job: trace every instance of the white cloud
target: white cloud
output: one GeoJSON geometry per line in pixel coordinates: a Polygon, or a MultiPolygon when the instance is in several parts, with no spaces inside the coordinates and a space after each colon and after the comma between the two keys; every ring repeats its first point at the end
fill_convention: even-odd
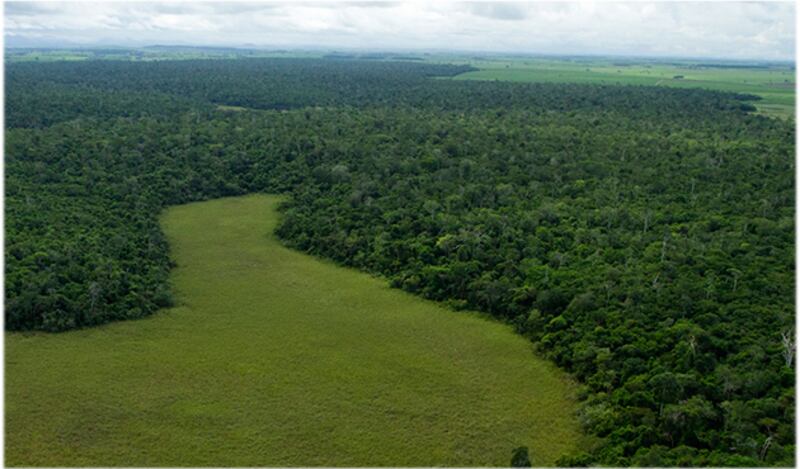
{"type": "Polygon", "coordinates": [[[6,2],[5,35],[16,37],[35,37],[49,39],[55,45],[66,43],[96,44],[114,38],[116,45],[161,43],[217,45],[242,45],[388,49],[438,49],[561,54],[595,54],[705,56],[738,58],[793,59],[795,54],[795,7],[793,2],[612,2],[590,1],[567,2],[438,2],[417,0],[404,2],[313,2],[296,3],[218,2],[173,2],[169,3],[123,2],[88,3],[82,2],[6,2]]]}

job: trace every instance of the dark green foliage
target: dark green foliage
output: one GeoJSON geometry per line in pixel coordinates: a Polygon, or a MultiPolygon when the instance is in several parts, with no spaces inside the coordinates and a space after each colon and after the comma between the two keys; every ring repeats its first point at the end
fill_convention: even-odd
{"type": "Polygon", "coordinates": [[[206,113],[212,103],[259,109],[292,109],[310,106],[383,106],[457,110],[490,108],[501,110],[514,108],[541,111],[616,110],[626,112],[644,110],[649,113],[688,114],[723,109],[739,109],[742,103],[732,98],[751,99],[749,95],[737,95],[688,89],[655,91],[646,87],[590,86],[571,84],[522,84],[483,82],[476,83],[429,79],[438,76],[451,76],[472,70],[467,66],[352,60],[285,59],[243,59],[239,60],[197,60],[142,62],[107,61],[33,63],[13,63],[6,66],[6,81],[13,90],[6,97],[6,127],[39,127],[78,117],[146,116],[167,117],[181,113],[192,107],[195,112],[206,113]]]}
{"type": "Polygon", "coordinates": [[[458,68],[420,64],[335,60],[253,60],[204,62],[16,64],[8,67],[9,130],[6,135],[6,328],[56,331],[146,315],[170,303],[168,249],[155,218],[166,205],[257,191],[289,193],[278,235],[293,247],[390,278],[394,286],[461,308],[479,309],[507,322],[537,343],[538,350],[584,383],[581,423],[602,442],[591,451],[563,459],[575,465],[792,465],[794,438],[794,367],[781,340],[794,326],[794,124],[746,114],[734,95],[698,90],[638,87],[460,82],[429,79],[432,75],[458,73],[458,68]],[[214,111],[213,102],[265,110],[230,113],[214,111]],[[83,92],[103,96],[103,105],[83,107],[83,92]]]}
{"type": "Polygon", "coordinates": [[[531,461],[530,461],[528,448],[525,446],[515,448],[512,452],[511,467],[531,467],[531,461]]]}

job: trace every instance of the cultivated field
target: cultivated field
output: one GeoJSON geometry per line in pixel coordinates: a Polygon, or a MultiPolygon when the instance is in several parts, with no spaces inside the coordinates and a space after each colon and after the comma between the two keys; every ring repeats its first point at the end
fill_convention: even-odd
{"type": "Polygon", "coordinates": [[[763,99],[754,103],[760,112],[773,116],[786,118],[794,115],[795,103],[795,70],[788,65],[768,64],[755,65],[710,63],[698,61],[671,62],[664,60],[650,60],[583,58],[568,59],[498,58],[475,58],[470,60],[454,58],[445,62],[458,64],[467,63],[481,70],[460,74],[454,79],[491,80],[526,82],[562,82],[694,87],[759,95],[763,99]]]}
{"type": "Polygon", "coordinates": [[[580,444],[570,381],[553,366],[535,356],[528,341],[505,326],[470,313],[457,313],[388,287],[384,281],[283,248],[271,234],[277,222],[278,197],[250,196],[172,207],[162,218],[178,266],[171,277],[180,305],[146,319],[57,334],[6,333],[6,465],[95,466],[434,465],[508,465],[514,446],[530,446],[533,465],[548,465],[580,444]]]}

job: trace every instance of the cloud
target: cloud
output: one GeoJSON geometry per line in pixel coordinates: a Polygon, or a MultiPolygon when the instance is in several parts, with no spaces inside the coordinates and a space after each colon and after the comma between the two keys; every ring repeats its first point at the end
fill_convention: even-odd
{"type": "Polygon", "coordinates": [[[527,16],[526,11],[526,4],[509,2],[467,2],[467,9],[475,15],[493,19],[508,20],[522,20],[527,16]]]}
{"type": "Polygon", "coordinates": [[[508,52],[542,54],[588,54],[678,56],[777,59],[793,60],[795,53],[795,7],[793,2],[607,2],[586,0],[573,2],[442,2],[412,0],[396,2],[333,1],[260,3],[256,2],[6,2],[5,34],[18,38],[33,37],[53,45],[75,43],[89,45],[106,44],[112,36],[114,45],[191,44],[233,46],[247,44],[268,47],[320,47],[331,48],[472,50],[478,52],[508,52]]]}
{"type": "Polygon", "coordinates": [[[351,2],[341,2],[349,6],[353,6],[361,8],[392,8],[397,6],[401,2],[391,1],[353,1],[351,2]]]}
{"type": "Polygon", "coordinates": [[[5,15],[29,15],[47,13],[48,9],[47,5],[42,3],[24,2],[7,2],[5,5],[5,15]]]}

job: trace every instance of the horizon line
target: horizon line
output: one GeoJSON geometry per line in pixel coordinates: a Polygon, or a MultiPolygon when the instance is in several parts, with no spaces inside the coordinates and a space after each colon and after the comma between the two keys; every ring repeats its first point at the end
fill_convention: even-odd
{"type": "Polygon", "coordinates": [[[157,43],[142,45],[128,45],[95,43],[86,45],[73,44],[69,45],[28,46],[4,45],[4,50],[88,50],[110,48],[127,49],[132,50],[159,47],[172,48],[182,47],[191,48],[230,49],[270,52],[271,51],[338,52],[344,51],[353,52],[407,53],[411,52],[431,54],[485,54],[498,56],[517,57],[594,58],[614,58],[667,60],[674,59],[695,61],[700,60],[711,60],[737,62],[784,63],[796,64],[797,57],[790,59],[772,59],[713,56],[664,55],[597,53],[570,53],[503,51],[502,50],[488,51],[457,49],[427,48],[367,48],[342,46],[336,47],[313,45],[300,45],[290,46],[246,44],[232,45],[157,43]]]}

